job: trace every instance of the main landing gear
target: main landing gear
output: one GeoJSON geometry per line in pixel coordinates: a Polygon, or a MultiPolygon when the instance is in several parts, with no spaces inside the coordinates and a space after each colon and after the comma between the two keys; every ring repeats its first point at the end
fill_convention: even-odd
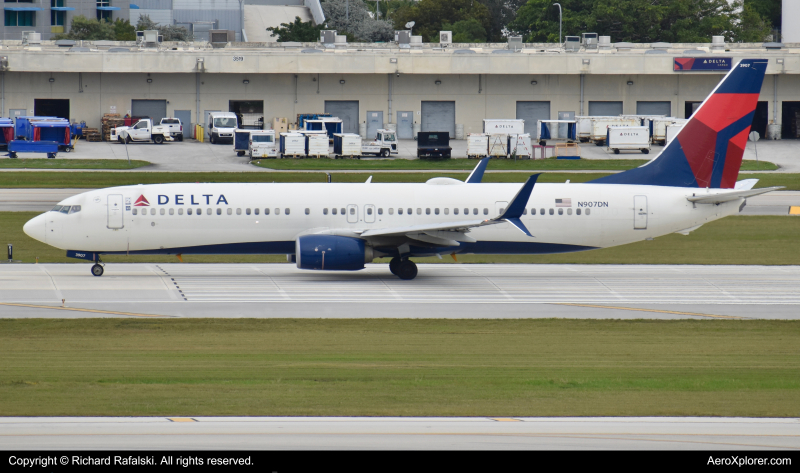
{"type": "Polygon", "coordinates": [[[100,263],[99,261],[93,265],[91,269],[91,272],[93,276],[99,277],[103,275],[104,271],[104,268],[100,263]]]}
{"type": "Polygon", "coordinates": [[[395,257],[390,260],[389,267],[390,271],[401,279],[406,280],[412,280],[417,276],[418,270],[416,264],[406,257],[395,257]]]}

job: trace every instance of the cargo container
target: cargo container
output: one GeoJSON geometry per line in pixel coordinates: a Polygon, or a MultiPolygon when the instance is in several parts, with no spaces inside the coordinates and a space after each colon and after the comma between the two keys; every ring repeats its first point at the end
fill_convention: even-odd
{"type": "MultiPolygon", "coordinates": [[[[607,131],[609,127],[629,126],[634,127],[640,126],[640,119],[628,117],[595,117],[592,121],[592,131],[590,141],[594,142],[597,146],[601,146],[605,143],[607,136],[607,131]]],[[[649,138],[649,129],[647,129],[648,140],[649,138]]]]}
{"type": "Polygon", "coordinates": [[[304,134],[293,132],[280,133],[280,154],[282,158],[287,156],[298,157],[296,156],[305,157],[305,136],[304,134]]]}
{"type": "Polygon", "coordinates": [[[501,133],[509,135],[513,135],[524,134],[524,119],[483,119],[483,132],[487,134],[494,134],[501,133]]]}
{"type": "Polygon", "coordinates": [[[323,130],[315,131],[304,130],[303,134],[305,135],[305,146],[306,156],[319,158],[324,157],[328,157],[329,149],[329,144],[328,135],[323,130]]]}
{"type": "Polygon", "coordinates": [[[508,150],[509,148],[510,155],[516,158],[531,158],[533,155],[533,149],[530,134],[519,134],[521,135],[510,136],[508,150]]]}
{"type": "Polygon", "coordinates": [[[0,147],[7,147],[10,142],[14,139],[14,125],[12,120],[8,118],[0,118],[0,147]]]}
{"type": "Polygon", "coordinates": [[[33,128],[31,124],[32,121],[51,120],[65,120],[57,117],[45,116],[20,116],[14,118],[15,133],[14,136],[15,139],[33,141],[33,128]]]}
{"type": "Polygon", "coordinates": [[[678,119],[682,121],[666,125],[665,130],[665,146],[671,142],[685,125],[688,120],[684,119],[678,119]]]}
{"type": "Polygon", "coordinates": [[[577,139],[581,142],[587,142],[591,139],[592,124],[592,120],[597,117],[587,116],[579,116],[575,118],[576,122],[576,135],[577,139]]]}
{"type": "Polygon", "coordinates": [[[605,141],[609,150],[612,150],[615,154],[619,154],[621,150],[636,150],[648,155],[650,148],[650,140],[649,127],[645,126],[609,126],[606,131],[607,135],[605,141]]]}
{"type": "Polygon", "coordinates": [[[234,138],[233,142],[234,146],[234,152],[239,156],[243,156],[249,152],[250,135],[252,130],[240,129],[235,129],[234,132],[234,138]]]}
{"type": "Polygon", "coordinates": [[[680,124],[681,126],[689,120],[672,117],[667,117],[659,119],[653,120],[652,136],[651,139],[653,144],[660,144],[665,145],[667,142],[667,125],[680,124]]]}
{"type": "Polygon", "coordinates": [[[342,119],[335,117],[324,117],[326,118],[314,119],[309,119],[304,121],[305,130],[325,131],[330,139],[332,140],[335,133],[342,133],[342,119]]]}
{"type": "Polygon", "coordinates": [[[297,122],[296,122],[298,129],[306,129],[305,124],[306,120],[318,120],[322,118],[328,118],[332,115],[328,113],[309,113],[307,114],[297,114],[297,122]]]}
{"type": "Polygon", "coordinates": [[[467,157],[470,158],[474,157],[480,159],[489,155],[488,154],[489,136],[483,133],[470,133],[467,137],[467,157]]]}
{"type": "Polygon", "coordinates": [[[576,134],[577,124],[576,120],[537,120],[537,140],[540,145],[545,146],[548,140],[553,141],[573,142],[576,141],[577,133],[576,134]],[[565,136],[561,136],[562,127],[558,126],[561,124],[566,124],[565,136]]]}
{"type": "Polygon", "coordinates": [[[498,157],[507,157],[509,153],[508,149],[508,145],[509,135],[505,133],[493,133],[489,135],[489,156],[498,157]]]}
{"type": "Polygon", "coordinates": [[[362,140],[360,135],[351,133],[338,133],[334,135],[334,152],[335,158],[346,157],[357,157],[360,159],[362,152],[362,140]]]}

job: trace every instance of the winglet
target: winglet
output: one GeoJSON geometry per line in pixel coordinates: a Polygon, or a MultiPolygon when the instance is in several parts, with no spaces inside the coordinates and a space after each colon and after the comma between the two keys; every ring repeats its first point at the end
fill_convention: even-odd
{"type": "Polygon", "coordinates": [[[526,207],[535,184],[540,174],[536,174],[530,176],[524,185],[512,200],[508,207],[503,214],[494,220],[505,220],[513,225],[528,236],[533,237],[520,219],[526,207]]]}
{"type": "Polygon", "coordinates": [[[483,175],[488,164],[490,157],[487,157],[480,160],[476,166],[466,180],[465,183],[481,183],[483,175]]]}

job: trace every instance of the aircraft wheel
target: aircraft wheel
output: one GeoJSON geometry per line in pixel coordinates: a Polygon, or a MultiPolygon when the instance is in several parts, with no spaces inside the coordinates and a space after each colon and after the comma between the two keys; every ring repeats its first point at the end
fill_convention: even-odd
{"type": "Polygon", "coordinates": [[[620,154],[620,150],[618,149],[614,149],[614,154],[620,154]]]}
{"type": "Polygon", "coordinates": [[[405,280],[410,280],[414,279],[417,275],[418,271],[416,264],[407,259],[400,262],[397,269],[397,275],[400,279],[405,280]]]}
{"type": "Polygon", "coordinates": [[[390,272],[395,275],[399,274],[398,273],[398,267],[401,263],[401,259],[399,257],[395,257],[390,260],[389,265],[390,272]]]}
{"type": "Polygon", "coordinates": [[[97,277],[98,277],[102,276],[104,272],[104,267],[99,264],[94,264],[91,269],[91,274],[97,277]]]}

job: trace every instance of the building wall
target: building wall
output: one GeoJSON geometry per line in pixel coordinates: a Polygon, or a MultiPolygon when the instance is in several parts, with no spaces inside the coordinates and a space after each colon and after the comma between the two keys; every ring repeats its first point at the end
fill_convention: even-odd
{"type": "Polygon", "coordinates": [[[783,0],[781,13],[782,17],[781,33],[782,37],[782,42],[787,43],[800,43],[800,29],[795,28],[800,20],[800,1],[796,0],[783,0]]]}
{"type": "MultiPolygon", "coordinates": [[[[456,123],[463,124],[465,133],[481,132],[483,118],[515,118],[517,101],[550,101],[551,119],[557,118],[558,111],[572,111],[580,115],[580,75],[574,75],[437,75],[392,75],[392,112],[388,110],[389,74],[298,74],[296,82],[293,74],[200,74],[200,101],[199,114],[202,120],[204,110],[228,110],[229,100],[264,100],[265,123],[271,123],[272,117],[286,117],[293,123],[298,113],[323,112],[325,100],[359,100],[359,121],[364,123],[368,111],[382,111],[386,122],[395,123],[397,111],[413,111],[417,122],[422,101],[443,100],[456,101],[456,123]]],[[[151,84],[146,73],[79,73],[5,72],[2,116],[7,116],[10,109],[33,109],[35,99],[70,99],[71,119],[95,127],[99,126],[102,114],[110,112],[112,106],[123,115],[130,110],[132,99],[162,99],[168,101],[167,108],[169,115],[175,110],[192,110],[196,117],[196,73],[150,73],[151,84]]],[[[584,112],[588,114],[588,101],[622,101],[625,113],[636,113],[636,101],[670,101],[673,116],[683,117],[685,101],[702,101],[719,81],[721,75],[623,75],[585,75],[584,112]]],[[[780,75],[778,82],[778,122],[782,101],[800,101],[800,75],[780,75]]],[[[769,102],[769,118],[773,119],[773,75],[767,75],[760,100],[769,102]]]]}
{"type": "MultiPolygon", "coordinates": [[[[34,0],[34,3],[5,3],[4,6],[36,7],[42,9],[36,13],[36,26],[12,27],[4,27],[4,21],[0,20],[0,39],[7,40],[20,40],[23,31],[35,31],[41,33],[43,41],[47,41],[60,32],[68,32],[72,19],[76,16],[82,15],[90,19],[96,18],[97,8],[97,0],[65,0],[64,6],[76,9],[72,11],[67,11],[63,28],[59,27],[54,29],[51,23],[51,0],[34,0]]],[[[119,18],[125,20],[129,19],[129,10],[130,0],[110,0],[110,6],[120,8],[120,10],[112,11],[112,21],[119,18]]]]}

